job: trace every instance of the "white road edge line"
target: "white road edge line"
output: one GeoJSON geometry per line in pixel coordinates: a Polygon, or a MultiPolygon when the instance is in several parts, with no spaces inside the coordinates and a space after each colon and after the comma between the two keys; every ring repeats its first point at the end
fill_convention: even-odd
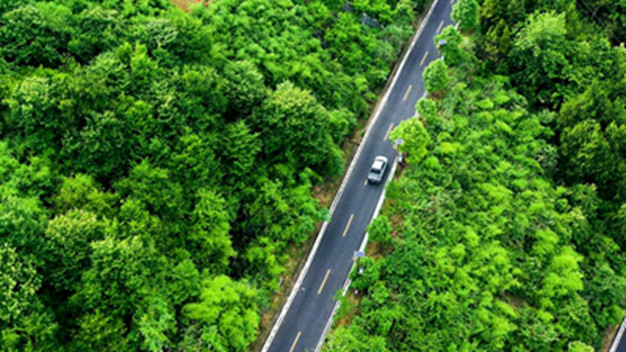
{"type": "MultiPolygon", "coordinates": [[[[331,217],[338,203],[354,169],[365,144],[371,133],[372,128],[377,120],[386,104],[390,94],[394,87],[401,73],[408,58],[414,47],[439,0],[433,0],[431,5],[418,30],[414,36],[409,47],[406,52],[383,98],[376,111],[360,144],[344,177],[341,185],[330,207],[329,212],[331,217]]],[[[302,284],[303,280],[306,275],[328,225],[328,221],[325,221],[322,226],[316,239],[309,255],[288,298],[283,307],[280,314],[263,346],[261,352],[267,352],[285,317],[302,284]]],[[[321,341],[325,340],[325,334],[323,334],[321,341]]],[[[332,321],[332,315],[330,321],[332,321]]]]}
{"type": "Polygon", "coordinates": [[[613,341],[613,343],[609,351],[610,352],[616,352],[619,344],[620,343],[626,329],[626,319],[625,317],[620,328],[613,341]]]}

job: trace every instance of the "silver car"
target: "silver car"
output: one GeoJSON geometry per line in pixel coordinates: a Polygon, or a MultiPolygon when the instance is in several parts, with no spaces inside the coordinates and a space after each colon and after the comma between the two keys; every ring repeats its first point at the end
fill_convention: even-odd
{"type": "Polygon", "coordinates": [[[377,156],[374,161],[370,170],[367,177],[368,181],[373,184],[377,184],[381,182],[383,178],[388,167],[388,159],[383,156],[377,156]]]}

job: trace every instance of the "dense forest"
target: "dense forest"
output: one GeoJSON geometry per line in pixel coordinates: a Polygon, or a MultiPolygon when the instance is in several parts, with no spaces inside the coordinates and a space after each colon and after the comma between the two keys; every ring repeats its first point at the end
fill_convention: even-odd
{"type": "Polygon", "coordinates": [[[351,2],[324,0],[212,0],[183,11],[167,0],[63,0],[49,1],[13,0],[0,2],[0,351],[245,351],[257,335],[261,317],[284,278],[287,248],[303,243],[326,213],[312,193],[312,187],[341,175],[344,165],[343,144],[365,118],[411,33],[416,16],[426,7],[426,0],[363,0],[351,2]]]}
{"type": "Polygon", "coordinates": [[[603,349],[603,337],[622,320],[626,304],[626,49],[622,42],[626,28],[626,7],[617,1],[457,0],[452,16],[460,28],[447,27],[435,40],[446,39],[440,50],[445,59],[434,61],[423,73],[429,96],[417,102],[418,117],[403,122],[392,134],[392,138],[405,138],[401,151],[408,156],[400,176],[390,184],[383,212],[368,228],[372,241],[368,256],[358,262],[363,271],[351,273],[353,294],[344,299],[342,316],[326,346],[326,351],[556,351],[585,352],[603,349]]]}

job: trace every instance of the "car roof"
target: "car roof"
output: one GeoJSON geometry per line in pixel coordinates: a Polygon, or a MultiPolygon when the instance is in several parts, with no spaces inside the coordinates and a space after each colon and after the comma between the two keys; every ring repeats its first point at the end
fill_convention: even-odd
{"type": "Polygon", "coordinates": [[[383,156],[379,156],[381,155],[378,156],[374,159],[377,161],[385,162],[385,163],[387,162],[387,158],[383,156]]]}
{"type": "Polygon", "coordinates": [[[373,169],[379,170],[383,168],[384,162],[380,160],[376,160],[372,166],[372,170],[373,169]]]}

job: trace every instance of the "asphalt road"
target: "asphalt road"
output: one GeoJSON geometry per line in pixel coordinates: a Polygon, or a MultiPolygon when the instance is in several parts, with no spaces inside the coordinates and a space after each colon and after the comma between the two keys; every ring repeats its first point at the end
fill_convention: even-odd
{"type": "Polygon", "coordinates": [[[626,352],[626,340],[622,335],[622,338],[618,344],[616,350],[614,351],[619,352],[626,352]]]}
{"type": "Polygon", "coordinates": [[[452,24],[450,17],[452,2],[448,0],[439,0],[399,75],[381,112],[371,129],[370,135],[356,163],[305,277],[270,346],[268,351],[279,352],[314,351],[330,318],[336,302],[333,297],[342,289],[353,263],[353,253],[359,248],[384,186],[366,184],[366,175],[376,155],[385,155],[391,163],[397,155],[388,139],[388,132],[403,120],[415,116],[415,105],[424,92],[422,77],[423,69],[439,55],[432,38],[446,26],[452,24]]]}

